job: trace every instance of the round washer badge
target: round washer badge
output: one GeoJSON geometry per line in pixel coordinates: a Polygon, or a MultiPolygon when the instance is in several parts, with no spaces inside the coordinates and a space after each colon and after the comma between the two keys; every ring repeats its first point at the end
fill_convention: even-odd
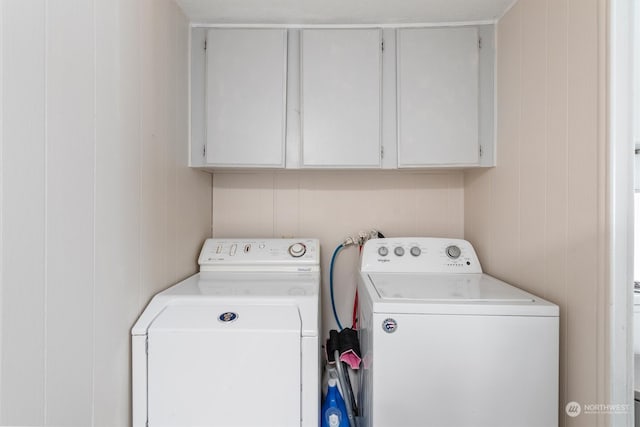
{"type": "Polygon", "coordinates": [[[238,314],[233,312],[226,312],[219,315],[218,320],[225,323],[230,322],[237,320],[238,316],[238,314]]]}
{"type": "Polygon", "coordinates": [[[383,330],[388,333],[392,333],[396,331],[397,327],[397,323],[395,319],[389,318],[388,318],[383,321],[382,326],[383,330]]]}

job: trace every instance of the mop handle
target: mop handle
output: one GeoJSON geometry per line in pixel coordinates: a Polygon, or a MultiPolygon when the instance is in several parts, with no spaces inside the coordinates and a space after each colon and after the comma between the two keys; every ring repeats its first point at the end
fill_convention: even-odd
{"type": "Polygon", "coordinates": [[[338,350],[334,350],[334,356],[338,373],[338,379],[340,383],[341,388],[344,394],[343,398],[344,398],[348,418],[350,427],[356,427],[355,418],[354,419],[353,409],[351,404],[352,398],[351,394],[352,392],[350,386],[349,388],[345,379],[344,375],[349,375],[344,369],[340,360],[340,355],[338,350]]]}

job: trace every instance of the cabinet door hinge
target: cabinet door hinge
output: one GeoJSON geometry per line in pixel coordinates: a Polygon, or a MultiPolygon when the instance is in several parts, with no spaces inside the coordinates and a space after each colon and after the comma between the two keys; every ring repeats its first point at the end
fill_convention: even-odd
{"type": "Polygon", "coordinates": [[[381,51],[384,51],[384,40],[381,40],[381,51]]]}
{"type": "Polygon", "coordinates": [[[205,38],[204,45],[204,49],[206,52],[207,46],[207,41],[205,38]]]}
{"type": "Polygon", "coordinates": [[[202,154],[203,158],[207,159],[206,158],[206,145],[203,146],[202,154]]]}
{"type": "Polygon", "coordinates": [[[384,148],[382,145],[380,150],[381,158],[384,158],[384,148]]]}
{"type": "Polygon", "coordinates": [[[482,49],[482,39],[480,36],[478,39],[478,49],[482,49]]]}
{"type": "Polygon", "coordinates": [[[483,150],[482,146],[479,146],[479,156],[482,157],[483,155],[483,150]]]}

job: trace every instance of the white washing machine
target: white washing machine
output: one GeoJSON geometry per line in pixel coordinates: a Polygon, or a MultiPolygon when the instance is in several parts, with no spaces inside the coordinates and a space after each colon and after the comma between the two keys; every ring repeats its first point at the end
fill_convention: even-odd
{"type": "Polygon", "coordinates": [[[319,242],[314,239],[210,239],[205,242],[199,258],[200,272],[158,294],[153,298],[132,329],[133,401],[133,427],[241,426],[246,427],[269,426],[317,427],[319,420],[320,388],[319,301],[319,242]]]}
{"type": "Polygon", "coordinates": [[[359,286],[360,304],[360,335],[364,366],[359,397],[363,419],[361,425],[367,427],[421,427],[425,426],[452,427],[548,427],[558,426],[559,308],[553,304],[483,273],[474,249],[468,241],[454,239],[427,238],[393,238],[370,240],[364,245],[359,286]]]}

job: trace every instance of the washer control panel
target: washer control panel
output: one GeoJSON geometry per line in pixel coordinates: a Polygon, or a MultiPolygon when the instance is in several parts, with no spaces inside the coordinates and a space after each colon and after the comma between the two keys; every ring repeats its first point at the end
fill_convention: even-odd
{"type": "Polygon", "coordinates": [[[361,270],[371,272],[413,272],[436,273],[482,273],[481,267],[473,246],[467,240],[442,238],[386,238],[384,239],[372,239],[366,242],[363,249],[361,270]]]}
{"type": "Polygon", "coordinates": [[[307,271],[298,267],[313,266],[318,266],[320,249],[318,240],[305,238],[295,239],[207,239],[203,247],[198,261],[201,271],[219,270],[236,266],[246,269],[252,266],[281,266],[285,267],[289,266],[300,271],[307,271]]]}

